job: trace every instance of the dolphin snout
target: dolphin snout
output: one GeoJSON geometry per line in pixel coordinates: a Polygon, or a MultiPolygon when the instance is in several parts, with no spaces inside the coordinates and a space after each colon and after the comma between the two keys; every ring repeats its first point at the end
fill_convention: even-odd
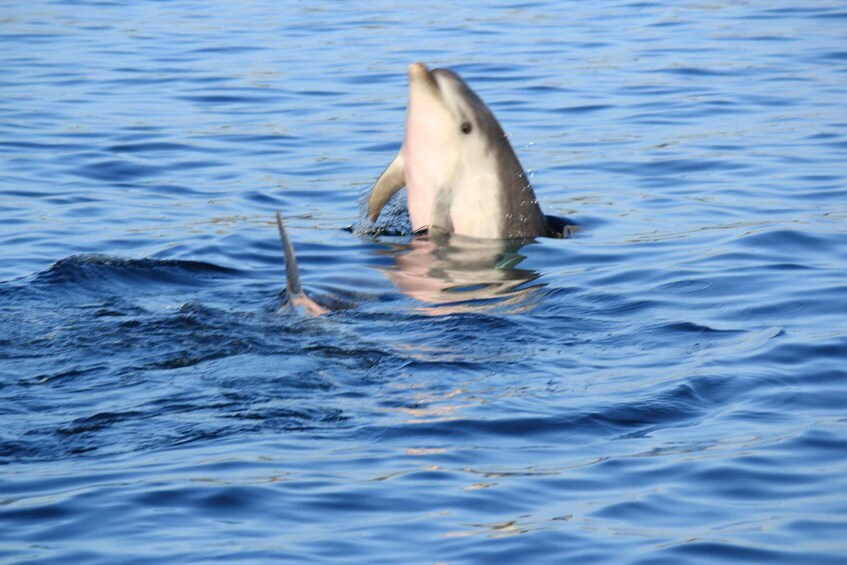
{"type": "Polygon", "coordinates": [[[422,89],[429,92],[431,96],[438,96],[439,86],[434,74],[422,63],[412,63],[408,69],[409,89],[422,89]]]}
{"type": "Polygon", "coordinates": [[[418,62],[410,65],[408,69],[408,73],[410,81],[413,80],[428,77],[429,73],[427,67],[423,64],[418,62]]]}

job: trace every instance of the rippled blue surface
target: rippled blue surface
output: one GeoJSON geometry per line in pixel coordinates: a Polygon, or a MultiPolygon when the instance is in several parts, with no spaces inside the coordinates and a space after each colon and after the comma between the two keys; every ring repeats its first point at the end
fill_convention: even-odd
{"type": "Polygon", "coordinates": [[[847,6],[842,2],[363,2],[256,2],[3,2],[0,14],[0,560],[8,562],[694,563],[701,562],[843,563],[847,548],[847,6]],[[412,242],[397,203],[381,235],[362,222],[362,196],[400,145],[406,100],[405,68],[416,60],[459,71],[496,112],[532,178],[545,211],[577,220],[583,229],[568,240],[544,240],[507,253],[412,242]],[[309,293],[341,309],[317,320],[284,310],[284,266],[272,219],[277,208],[286,215],[309,293]]]}

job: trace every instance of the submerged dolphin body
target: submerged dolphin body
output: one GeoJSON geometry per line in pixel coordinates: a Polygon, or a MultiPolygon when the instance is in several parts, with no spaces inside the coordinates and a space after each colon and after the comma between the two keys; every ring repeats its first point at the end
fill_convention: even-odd
{"type": "Polygon", "coordinates": [[[423,64],[415,63],[409,67],[409,100],[404,141],[399,153],[377,180],[369,197],[368,210],[371,220],[375,221],[390,198],[404,186],[407,190],[409,214],[414,232],[429,230],[485,239],[527,239],[541,236],[562,237],[565,226],[562,220],[543,215],[530,183],[502,129],[492,112],[457,74],[447,69],[428,70],[423,64]]]}

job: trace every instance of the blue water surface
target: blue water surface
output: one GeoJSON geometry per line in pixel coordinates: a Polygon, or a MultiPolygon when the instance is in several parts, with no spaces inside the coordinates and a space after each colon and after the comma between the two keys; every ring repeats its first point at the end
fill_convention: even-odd
{"type": "Polygon", "coordinates": [[[846,563],[847,541],[847,5],[842,1],[613,1],[231,2],[64,0],[0,3],[0,561],[12,563],[711,563],[846,563]],[[406,98],[406,66],[415,61],[456,69],[495,111],[532,179],[544,210],[580,224],[573,237],[512,246],[470,241],[436,242],[412,237],[399,199],[375,228],[364,220],[363,195],[401,145],[406,98]],[[334,311],[317,319],[286,307],[284,263],[273,221],[276,209],[286,216],[308,293],[334,311]]]}

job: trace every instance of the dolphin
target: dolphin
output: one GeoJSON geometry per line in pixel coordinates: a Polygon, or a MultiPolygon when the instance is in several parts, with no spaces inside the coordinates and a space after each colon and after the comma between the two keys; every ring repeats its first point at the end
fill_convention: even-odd
{"type": "Polygon", "coordinates": [[[441,232],[482,239],[524,239],[567,236],[567,224],[563,219],[543,215],[529,180],[497,119],[476,93],[453,71],[441,68],[430,71],[422,63],[414,63],[408,68],[409,94],[404,141],[398,154],[377,180],[369,196],[368,215],[374,222],[391,197],[405,186],[407,190],[408,210],[414,232],[441,232]]]}

